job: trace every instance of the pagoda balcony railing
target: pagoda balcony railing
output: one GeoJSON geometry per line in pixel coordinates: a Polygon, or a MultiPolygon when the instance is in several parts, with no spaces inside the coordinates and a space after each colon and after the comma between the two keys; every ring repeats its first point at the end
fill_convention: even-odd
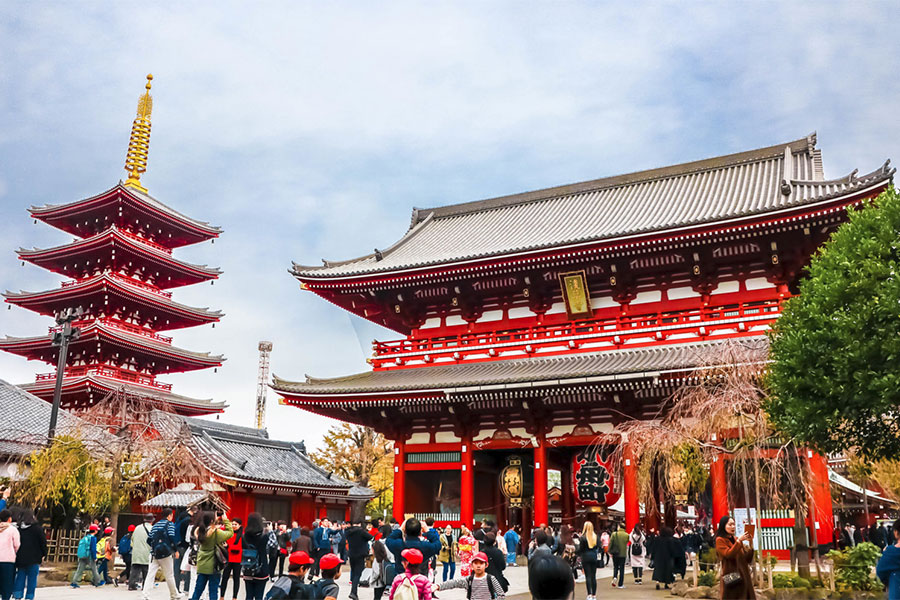
{"type": "MultiPolygon", "coordinates": [[[[133,334],[138,335],[170,345],[172,341],[171,337],[158,334],[145,328],[115,319],[105,317],[103,318],[90,318],[81,320],[73,323],[73,326],[80,327],[86,327],[94,323],[98,323],[110,327],[133,334]]],[[[62,327],[49,327],[49,333],[54,334],[60,332],[62,327]]]]}
{"type": "MultiPolygon", "coordinates": [[[[81,366],[67,367],[64,373],[64,377],[79,377],[91,375],[101,376],[133,384],[141,385],[155,389],[165,391],[171,391],[172,384],[157,382],[153,376],[140,373],[108,365],[85,365],[81,366]]],[[[41,381],[54,380],[56,376],[56,372],[52,373],[38,374],[35,381],[41,381]]]]}
{"type": "Polygon", "coordinates": [[[122,229],[117,229],[118,232],[125,236],[133,239],[170,255],[172,254],[172,250],[153,241],[135,234],[130,231],[122,229]]]}
{"type": "Polygon", "coordinates": [[[455,361],[465,360],[467,354],[487,355],[495,357],[503,353],[514,352],[530,354],[554,346],[564,349],[574,350],[583,345],[603,341],[620,346],[631,340],[650,336],[660,342],[673,335],[691,332],[698,337],[707,336],[719,329],[736,327],[743,331],[750,325],[771,323],[781,313],[781,299],[768,300],[716,306],[669,312],[661,312],[568,322],[552,325],[543,325],[477,333],[468,333],[419,339],[408,339],[373,343],[374,356],[370,361],[375,367],[401,365],[408,360],[423,360],[427,362],[450,354],[455,361]]]}
{"type": "MultiPolygon", "coordinates": [[[[171,298],[172,293],[161,290],[150,284],[119,273],[110,271],[106,273],[107,276],[125,282],[129,284],[154,293],[166,298],[171,298]]],[[[61,287],[65,288],[83,283],[87,278],[68,281],[62,283],[61,287]]]]}

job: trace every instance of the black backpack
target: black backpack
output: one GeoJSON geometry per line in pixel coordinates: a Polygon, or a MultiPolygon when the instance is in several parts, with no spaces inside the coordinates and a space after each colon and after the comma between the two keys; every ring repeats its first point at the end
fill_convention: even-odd
{"type": "Polygon", "coordinates": [[[172,555],[174,550],[168,535],[167,526],[165,526],[156,529],[156,531],[152,531],[149,544],[153,558],[158,559],[165,558],[172,555]]]}
{"type": "MultiPolygon", "coordinates": [[[[491,580],[493,579],[497,581],[493,575],[486,573],[486,579],[490,596],[492,600],[496,598],[494,588],[491,584],[491,580]]],[[[472,591],[472,587],[474,579],[474,572],[468,576],[467,581],[467,594],[466,596],[467,600],[471,600],[472,591]]]]}
{"type": "Polygon", "coordinates": [[[255,546],[245,544],[242,551],[241,564],[241,571],[243,576],[253,578],[263,577],[265,574],[262,558],[258,550],[255,546]]]}

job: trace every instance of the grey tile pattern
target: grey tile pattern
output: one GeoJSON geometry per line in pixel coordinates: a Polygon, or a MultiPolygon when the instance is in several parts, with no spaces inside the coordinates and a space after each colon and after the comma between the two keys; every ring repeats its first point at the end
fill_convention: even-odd
{"type": "Polygon", "coordinates": [[[891,178],[894,171],[887,164],[867,175],[857,176],[855,171],[842,179],[824,181],[820,150],[815,148],[815,133],[786,144],[691,163],[510,196],[430,209],[414,209],[410,231],[398,242],[381,252],[380,261],[374,254],[341,262],[327,262],[321,266],[294,265],[293,272],[299,277],[324,278],[391,271],[569,245],[719,221],[812,203],[829,197],[846,194],[891,178]]]}
{"type": "MultiPolygon", "coordinates": [[[[441,365],[412,368],[366,372],[337,378],[325,379],[308,377],[305,382],[292,382],[275,377],[273,387],[277,392],[319,395],[424,390],[452,390],[460,388],[476,389],[480,386],[494,386],[506,384],[550,383],[565,379],[611,376],[632,376],[668,370],[695,367],[718,348],[733,342],[715,341],[675,344],[635,349],[621,349],[553,357],[499,360],[467,364],[441,365]]],[[[764,337],[744,338],[740,343],[755,345],[766,343],[764,337]]]]}

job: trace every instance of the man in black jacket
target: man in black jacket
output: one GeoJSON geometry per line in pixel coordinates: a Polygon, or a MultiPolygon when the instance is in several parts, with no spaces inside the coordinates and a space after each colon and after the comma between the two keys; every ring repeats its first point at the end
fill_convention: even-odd
{"type": "Polygon", "coordinates": [[[361,575],[365,567],[365,560],[369,553],[369,542],[375,538],[362,527],[362,522],[357,519],[351,522],[351,526],[343,531],[346,541],[350,567],[351,591],[348,597],[352,600],[358,600],[358,587],[361,575]]]}

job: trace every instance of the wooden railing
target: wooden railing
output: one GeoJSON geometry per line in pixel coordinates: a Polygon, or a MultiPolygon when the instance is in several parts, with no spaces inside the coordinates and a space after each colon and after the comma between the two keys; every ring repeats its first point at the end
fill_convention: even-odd
{"type": "Polygon", "coordinates": [[[78,545],[83,533],[77,530],[50,530],[47,534],[47,555],[46,560],[49,562],[77,562],[78,558],[77,555],[78,545]]]}
{"type": "Polygon", "coordinates": [[[698,335],[704,336],[723,326],[733,327],[735,322],[759,321],[767,323],[777,318],[781,310],[781,299],[697,308],[683,311],[661,312],[568,322],[554,325],[543,325],[504,330],[382,342],[373,342],[374,356],[372,360],[376,367],[387,361],[417,357],[453,354],[457,360],[464,358],[463,352],[524,350],[529,354],[549,345],[557,346],[567,343],[573,349],[584,343],[604,339],[620,345],[632,338],[655,335],[660,341],[669,335],[687,330],[697,331],[698,335]]]}
{"type": "MultiPolygon", "coordinates": [[[[171,298],[172,293],[161,290],[154,286],[145,282],[111,271],[110,271],[104,274],[110,277],[140,288],[149,291],[167,298],[171,298]]],[[[62,283],[61,287],[65,288],[83,283],[86,278],[69,281],[66,281],[62,283]]]]}
{"type": "MultiPolygon", "coordinates": [[[[168,336],[161,335],[145,328],[116,319],[106,317],[104,318],[94,318],[86,319],[74,322],[72,326],[79,327],[86,327],[94,323],[99,323],[110,327],[116,329],[158,341],[167,344],[171,344],[172,338],[168,336]]],[[[49,327],[49,331],[52,335],[62,330],[61,326],[49,327]]]]}
{"type": "Polygon", "coordinates": [[[166,253],[172,255],[172,250],[155,242],[143,237],[137,235],[129,231],[122,229],[117,229],[117,231],[126,237],[136,240],[142,243],[166,253]]]}
{"type": "MultiPolygon", "coordinates": [[[[103,376],[127,382],[145,386],[164,391],[171,391],[172,384],[157,382],[154,376],[135,372],[107,365],[86,365],[82,366],[67,367],[65,371],[65,377],[79,377],[91,375],[103,376]]],[[[55,379],[57,373],[50,373],[38,374],[35,381],[43,381],[55,379]]]]}

